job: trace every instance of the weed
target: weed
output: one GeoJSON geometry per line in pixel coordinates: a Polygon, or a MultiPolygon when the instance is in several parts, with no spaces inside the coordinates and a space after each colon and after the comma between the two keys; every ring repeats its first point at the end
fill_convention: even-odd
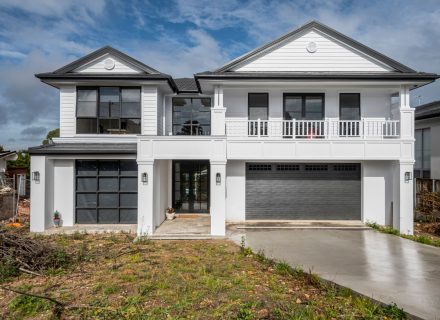
{"type": "Polygon", "coordinates": [[[274,268],[277,273],[281,275],[293,275],[294,272],[288,263],[284,262],[279,262],[275,264],[274,268]]]}
{"type": "Polygon", "coordinates": [[[84,232],[75,231],[71,236],[72,239],[75,240],[84,240],[87,234],[88,233],[84,232]]]}
{"type": "Polygon", "coordinates": [[[23,295],[19,295],[12,299],[8,306],[9,310],[14,312],[15,316],[22,317],[27,317],[36,315],[52,309],[53,305],[50,301],[43,299],[35,297],[23,295]]]}
{"type": "Polygon", "coordinates": [[[407,316],[403,309],[399,308],[398,307],[395,303],[391,303],[391,304],[386,307],[385,306],[384,312],[385,314],[393,319],[407,319],[407,316]]]}
{"type": "Polygon", "coordinates": [[[252,303],[247,302],[242,304],[241,303],[236,319],[239,320],[250,320],[255,318],[254,312],[253,310],[254,304],[252,303]]]}

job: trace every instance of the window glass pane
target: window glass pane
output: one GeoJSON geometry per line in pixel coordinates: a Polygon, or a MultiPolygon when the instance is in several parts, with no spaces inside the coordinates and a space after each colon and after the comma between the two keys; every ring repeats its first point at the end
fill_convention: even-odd
{"type": "Polygon", "coordinates": [[[92,208],[96,207],[97,203],[96,194],[94,193],[77,193],[76,200],[76,206],[80,208],[92,208]]]}
{"type": "Polygon", "coordinates": [[[140,102],[122,102],[122,113],[121,117],[126,118],[140,118],[141,116],[141,106],[140,102]]]}
{"type": "Polygon", "coordinates": [[[416,130],[415,131],[415,162],[416,160],[414,167],[418,169],[422,168],[422,146],[423,142],[422,133],[422,129],[418,129],[416,130]]]}
{"type": "Polygon", "coordinates": [[[136,102],[140,103],[140,89],[134,89],[130,88],[132,89],[122,89],[121,92],[121,96],[122,102],[136,102]]]}
{"type": "Polygon", "coordinates": [[[97,182],[95,177],[91,178],[77,178],[77,187],[76,185],[77,191],[96,191],[97,187],[97,182]]]}
{"type": "Polygon", "coordinates": [[[120,92],[119,88],[115,87],[101,87],[100,90],[100,108],[99,113],[100,117],[120,117],[120,98],[119,96],[120,92]]]}
{"type": "Polygon", "coordinates": [[[77,133],[80,134],[96,134],[97,132],[97,122],[96,118],[90,119],[82,119],[78,118],[76,122],[77,126],[77,133]]]}
{"type": "Polygon", "coordinates": [[[83,224],[90,224],[97,223],[97,214],[96,209],[77,209],[76,212],[76,223],[83,224]]]}
{"type": "Polygon", "coordinates": [[[99,191],[118,191],[119,189],[119,183],[118,178],[102,177],[100,177],[99,180],[99,191]]]}
{"type": "Polygon", "coordinates": [[[99,133],[109,134],[110,133],[118,134],[123,133],[119,128],[119,119],[99,119],[99,133]]]}
{"type": "Polygon", "coordinates": [[[96,117],[97,111],[96,113],[97,108],[97,104],[96,101],[92,102],[78,101],[77,104],[77,117],[96,117]]]}
{"type": "Polygon", "coordinates": [[[92,102],[96,102],[97,100],[97,90],[95,89],[81,89],[77,91],[77,100],[80,101],[87,102],[85,101],[92,102]]]}
{"type": "Polygon", "coordinates": [[[96,161],[92,160],[78,160],[76,163],[77,175],[83,175],[81,176],[90,175],[96,175],[97,173],[97,168],[98,166],[96,161]]]}
{"type": "Polygon", "coordinates": [[[193,115],[193,125],[194,123],[199,124],[210,124],[210,116],[211,116],[210,112],[206,112],[200,111],[198,112],[194,112],[193,115]]]}
{"type": "Polygon", "coordinates": [[[98,212],[98,219],[99,223],[119,223],[119,210],[117,209],[99,209],[98,212]]]}
{"type": "Polygon", "coordinates": [[[208,107],[206,108],[211,108],[211,99],[209,98],[204,98],[200,99],[200,100],[203,106],[208,107]]]}
{"type": "Polygon", "coordinates": [[[248,98],[249,99],[248,104],[249,107],[268,107],[268,94],[266,93],[249,93],[248,98]]]}
{"type": "Polygon", "coordinates": [[[118,194],[116,193],[100,193],[98,197],[99,197],[99,207],[101,208],[106,207],[113,208],[117,208],[119,204],[118,198],[118,194]]]}
{"type": "Polygon", "coordinates": [[[138,169],[137,162],[134,160],[121,160],[120,163],[120,169],[121,175],[128,176],[126,175],[133,176],[137,176],[138,169]]]}
{"type": "Polygon", "coordinates": [[[119,171],[118,168],[118,161],[100,161],[99,164],[99,175],[113,176],[117,176],[119,171]]]}
{"type": "Polygon", "coordinates": [[[120,196],[120,206],[123,207],[137,207],[137,194],[135,193],[121,193],[120,196]]]}
{"type": "Polygon", "coordinates": [[[100,102],[119,102],[119,91],[120,91],[118,87],[101,87],[100,90],[100,102]]]}
{"type": "Polygon", "coordinates": [[[284,118],[285,120],[298,119],[302,119],[302,97],[300,96],[285,96],[285,100],[284,105],[285,103],[285,109],[284,118]]]}
{"type": "Polygon", "coordinates": [[[137,178],[135,177],[121,177],[120,180],[120,190],[123,191],[137,191],[137,178]]]}
{"type": "Polygon", "coordinates": [[[423,168],[426,169],[430,169],[431,161],[431,142],[430,129],[423,129],[423,168]]]}
{"type": "Polygon", "coordinates": [[[359,120],[360,118],[360,95],[356,93],[344,93],[340,94],[340,119],[343,120],[359,120]]]}
{"type": "Polygon", "coordinates": [[[173,98],[172,103],[173,101],[173,109],[177,111],[178,110],[182,109],[182,108],[191,104],[191,99],[189,98],[173,98]]]}
{"type": "Polygon", "coordinates": [[[320,96],[306,96],[305,99],[305,118],[308,120],[321,120],[323,117],[323,98],[320,96]]]}
{"type": "Polygon", "coordinates": [[[120,133],[135,134],[140,134],[141,132],[141,120],[139,119],[121,119],[121,128],[120,133]]]}
{"type": "Polygon", "coordinates": [[[210,128],[211,100],[208,98],[173,98],[173,135],[206,135],[210,134],[210,128]]]}
{"type": "Polygon", "coordinates": [[[267,120],[268,118],[268,111],[267,107],[249,107],[249,120],[258,120],[256,119],[267,120]]]}
{"type": "Polygon", "coordinates": [[[137,209],[120,209],[120,223],[137,223],[137,209]]]}

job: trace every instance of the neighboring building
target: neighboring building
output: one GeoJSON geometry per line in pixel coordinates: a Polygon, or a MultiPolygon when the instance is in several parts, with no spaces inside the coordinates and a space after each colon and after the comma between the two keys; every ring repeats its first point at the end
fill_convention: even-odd
{"type": "Polygon", "coordinates": [[[226,222],[265,220],[358,220],[390,225],[404,233],[413,233],[413,182],[411,178],[414,161],[414,111],[409,104],[410,90],[435,81],[439,75],[415,71],[317,22],[311,22],[210,72],[197,73],[194,78],[174,79],[110,47],[105,47],[55,71],[36,75],[40,80],[60,90],[60,138],[54,139],[54,144],[31,148],[31,230],[40,232],[52,226],[52,211],[57,210],[61,213],[64,225],[106,223],[137,224],[138,234],[152,234],[164,219],[166,207],[173,206],[177,212],[211,214],[211,235],[224,235],[226,222]]]}
{"type": "Polygon", "coordinates": [[[17,159],[17,153],[14,151],[0,151],[0,179],[3,178],[5,178],[5,175],[7,167],[7,161],[13,161],[17,159]]]}
{"type": "Polygon", "coordinates": [[[415,107],[415,154],[414,177],[417,178],[440,179],[440,100],[415,107]]]}

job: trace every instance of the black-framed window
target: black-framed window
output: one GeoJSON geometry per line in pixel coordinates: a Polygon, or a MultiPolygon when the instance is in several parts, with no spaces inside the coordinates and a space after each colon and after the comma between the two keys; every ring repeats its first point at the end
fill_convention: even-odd
{"type": "Polygon", "coordinates": [[[430,128],[425,128],[421,129],[415,129],[415,154],[414,177],[417,178],[430,178],[431,168],[431,137],[430,128]]]}
{"type": "Polygon", "coordinates": [[[294,119],[299,120],[321,120],[324,118],[325,102],[325,97],[324,93],[284,93],[284,99],[283,116],[285,120],[290,120],[294,119]]]}
{"type": "Polygon", "coordinates": [[[269,98],[269,94],[267,93],[248,93],[248,119],[251,120],[268,120],[269,98]]]}
{"type": "Polygon", "coordinates": [[[97,223],[137,223],[137,209],[138,169],[136,160],[77,160],[75,168],[76,170],[76,223],[80,224],[97,223]]]}
{"type": "Polygon", "coordinates": [[[361,114],[360,97],[360,93],[340,93],[339,98],[340,116],[340,120],[360,120],[361,114]]]}
{"type": "Polygon", "coordinates": [[[173,113],[172,114],[172,125],[173,135],[210,135],[211,131],[211,99],[209,98],[174,97],[172,100],[173,113]]]}
{"type": "Polygon", "coordinates": [[[138,87],[78,87],[77,92],[76,124],[77,126],[77,134],[141,134],[141,89],[138,87]]]}

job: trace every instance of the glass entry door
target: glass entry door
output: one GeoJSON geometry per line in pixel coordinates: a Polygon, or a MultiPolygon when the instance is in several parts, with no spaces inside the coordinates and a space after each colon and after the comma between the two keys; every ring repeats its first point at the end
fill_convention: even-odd
{"type": "Polygon", "coordinates": [[[173,206],[178,213],[209,213],[209,161],[191,161],[173,161],[173,206]]]}

